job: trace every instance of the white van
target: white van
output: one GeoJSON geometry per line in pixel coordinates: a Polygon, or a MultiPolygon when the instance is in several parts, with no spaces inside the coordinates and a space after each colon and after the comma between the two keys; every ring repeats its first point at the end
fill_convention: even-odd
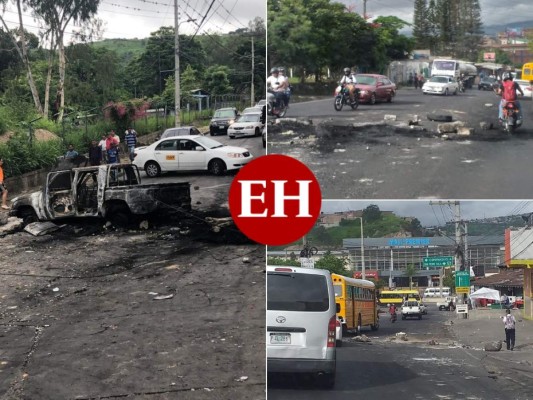
{"type": "Polygon", "coordinates": [[[280,266],[267,266],[267,373],[307,373],[312,374],[320,378],[319,382],[323,387],[331,388],[335,385],[336,363],[336,311],[335,296],[330,272],[325,270],[305,268],[280,266]]]}
{"type": "Polygon", "coordinates": [[[450,296],[450,288],[448,287],[443,287],[441,292],[440,287],[430,287],[425,289],[424,293],[424,297],[445,297],[450,296]]]}

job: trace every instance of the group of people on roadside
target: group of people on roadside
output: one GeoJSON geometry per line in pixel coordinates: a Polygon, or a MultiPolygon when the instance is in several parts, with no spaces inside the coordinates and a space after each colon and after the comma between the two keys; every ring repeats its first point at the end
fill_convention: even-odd
{"type": "Polygon", "coordinates": [[[409,86],[413,85],[415,89],[422,88],[423,85],[425,80],[423,75],[419,73],[414,72],[414,75],[411,71],[409,74],[408,81],[409,86]]]}
{"type": "MultiPolygon", "coordinates": [[[[89,163],[91,166],[95,166],[103,164],[115,164],[120,163],[120,137],[112,130],[107,134],[103,134],[100,141],[92,140],[88,153],[89,163]]],[[[133,161],[135,155],[134,150],[137,143],[137,132],[133,129],[130,126],[125,132],[124,140],[127,148],[129,160],[133,161]]],[[[74,159],[80,154],[75,150],[73,145],[69,143],[68,150],[65,155],[65,159],[74,159]]]]}

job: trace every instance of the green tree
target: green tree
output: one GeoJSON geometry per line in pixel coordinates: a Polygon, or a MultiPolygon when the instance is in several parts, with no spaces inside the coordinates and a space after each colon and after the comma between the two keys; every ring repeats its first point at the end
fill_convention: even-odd
{"type": "Polygon", "coordinates": [[[429,47],[430,43],[430,25],[429,10],[427,4],[427,0],[415,0],[414,5],[413,30],[413,37],[415,38],[417,47],[420,49],[424,49],[429,47]]]}
{"type": "Polygon", "coordinates": [[[228,94],[233,92],[233,88],[230,84],[228,77],[229,71],[229,67],[220,65],[216,65],[208,68],[205,72],[204,77],[204,81],[205,89],[212,95],[223,95],[228,94]]]}
{"type": "Polygon", "coordinates": [[[381,212],[378,206],[373,204],[371,204],[364,209],[362,214],[363,220],[366,223],[377,221],[381,219],[381,212]]]}
{"type": "Polygon", "coordinates": [[[200,84],[197,75],[197,71],[194,70],[190,64],[188,64],[184,71],[181,74],[180,86],[181,92],[181,98],[183,103],[195,104],[195,98],[193,97],[191,92],[196,89],[200,88],[200,84]]]}
{"type": "Polygon", "coordinates": [[[315,262],[315,268],[324,269],[331,271],[330,272],[345,276],[350,276],[350,272],[346,268],[346,260],[335,256],[328,250],[320,259],[315,262]]]}
{"type": "Polygon", "coordinates": [[[409,282],[409,288],[412,289],[412,278],[416,273],[416,269],[414,265],[415,264],[408,264],[405,271],[407,276],[408,276],[409,282]]]}
{"type": "Polygon", "coordinates": [[[267,265],[278,266],[290,266],[299,267],[301,266],[300,262],[295,259],[288,259],[277,257],[268,257],[267,264],[267,265]]]}
{"type": "Polygon", "coordinates": [[[451,291],[454,291],[455,289],[455,277],[451,274],[447,274],[449,275],[445,275],[443,279],[443,286],[448,287],[450,287],[451,291]]]}

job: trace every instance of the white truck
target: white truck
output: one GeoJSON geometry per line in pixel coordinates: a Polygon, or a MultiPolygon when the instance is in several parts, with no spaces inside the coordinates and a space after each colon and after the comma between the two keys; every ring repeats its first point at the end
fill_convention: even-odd
{"type": "Polygon", "coordinates": [[[477,75],[477,70],[475,66],[471,63],[465,61],[453,59],[436,59],[432,61],[431,72],[431,76],[447,76],[452,77],[459,79],[463,74],[465,84],[467,88],[471,88],[474,83],[474,80],[477,75]]]}
{"type": "Polygon", "coordinates": [[[401,307],[402,320],[404,320],[409,317],[417,317],[419,320],[422,319],[422,311],[420,307],[420,303],[418,301],[412,300],[408,300],[403,303],[402,308],[401,307]]]}

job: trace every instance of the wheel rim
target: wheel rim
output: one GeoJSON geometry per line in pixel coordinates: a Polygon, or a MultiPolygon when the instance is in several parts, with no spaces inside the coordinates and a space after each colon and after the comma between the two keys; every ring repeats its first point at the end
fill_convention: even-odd
{"type": "Polygon", "coordinates": [[[223,171],[223,166],[222,166],[220,161],[219,161],[216,160],[212,162],[211,167],[211,171],[214,175],[218,175],[222,173],[223,171]]]}
{"type": "Polygon", "coordinates": [[[342,108],[343,107],[342,100],[340,97],[336,97],[334,102],[334,106],[335,110],[340,111],[342,108]]]}
{"type": "Polygon", "coordinates": [[[158,169],[156,165],[152,163],[151,162],[148,166],[147,164],[146,171],[147,175],[151,177],[157,176],[158,172],[158,169]]]}

